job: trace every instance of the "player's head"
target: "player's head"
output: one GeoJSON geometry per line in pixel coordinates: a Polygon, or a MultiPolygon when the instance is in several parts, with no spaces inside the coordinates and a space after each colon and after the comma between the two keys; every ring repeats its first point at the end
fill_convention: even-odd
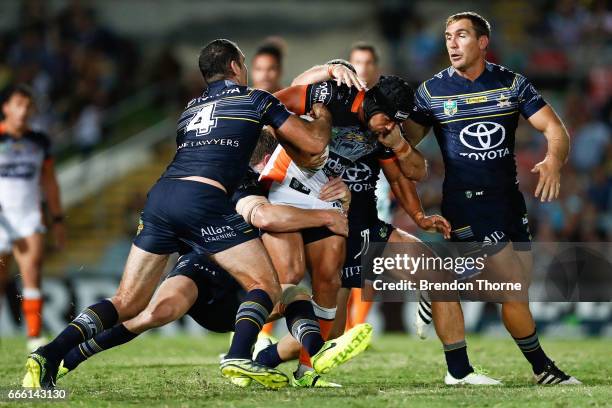
{"type": "Polygon", "coordinates": [[[247,85],[248,81],[248,71],[245,62],[245,56],[235,42],[225,39],[216,39],[207,44],[201,51],[199,57],[199,68],[206,83],[209,84],[214,81],[225,79],[229,79],[234,81],[240,85],[247,85]]]}
{"type": "Polygon", "coordinates": [[[446,46],[452,66],[459,71],[464,71],[480,62],[484,60],[489,41],[491,30],[489,22],[477,13],[471,12],[462,12],[449,16],[446,22],[445,38],[446,46]]]}
{"type": "Polygon", "coordinates": [[[34,108],[33,94],[31,89],[28,86],[21,84],[9,87],[4,93],[2,100],[2,108],[3,120],[13,129],[21,131],[27,127],[27,123],[29,118],[33,112],[34,108]]]}
{"type": "Polygon", "coordinates": [[[378,136],[385,136],[392,131],[396,124],[402,122],[408,118],[409,114],[413,107],[414,92],[411,86],[403,79],[397,76],[382,75],[376,85],[366,92],[363,104],[363,108],[365,119],[369,129],[378,136]]]}
{"type": "Polygon", "coordinates": [[[256,171],[261,172],[265,166],[268,160],[278,145],[278,141],[276,139],[272,134],[273,130],[266,127],[262,129],[261,133],[255,148],[253,152],[249,162],[250,166],[256,170],[256,171]]]}
{"type": "Polygon", "coordinates": [[[251,82],[253,87],[265,90],[272,93],[281,89],[282,65],[283,56],[280,48],[274,44],[265,44],[256,51],[251,63],[251,82]]]}
{"type": "Polygon", "coordinates": [[[358,42],[353,44],[349,52],[349,62],[355,67],[357,75],[364,80],[369,88],[374,86],[374,85],[378,80],[380,74],[379,69],[379,57],[376,48],[371,44],[364,42],[358,42]]]}

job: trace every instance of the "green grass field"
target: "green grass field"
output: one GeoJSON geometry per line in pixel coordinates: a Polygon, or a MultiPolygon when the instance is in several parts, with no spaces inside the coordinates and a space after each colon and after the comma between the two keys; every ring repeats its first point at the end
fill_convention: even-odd
{"type": "MultiPolygon", "coordinates": [[[[59,387],[67,389],[71,395],[66,403],[33,403],[35,407],[50,406],[106,407],[110,406],[251,407],[299,406],[334,407],[475,406],[482,407],[515,406],[575,407],[612,405],[612,345],[609,339],[569,340],[542,339],[546,349],[564,369],[582,380],[587,385],[575,387],[539,387],[532,384],[529,368],[511,339],[468,337],[468,345],[472,363],[484,367],[491,375],[505,382],[504,387],[484,388],[463,387],[451,389],[442,383],[445,367],[439,343],[433,340],[421,341],[408,336],[387,335],[376,338],[372,347],[361,356],[329,375],[329,379],[343,384],[345,388],[332,390],[294,389],[271,391],[256,387],[241,390],[226,382],[218,372],[218,355],[227,348],[227,336],[211,335],[200,337],[162,337],[149,334],[127,345],[94,357],[59,382],[59,387]]],[[[0,389],[14,388],[20,385],[25,359],[24,339],[14,338],[0,340],[0,389]]],[[[294,364],[280,366],[285,372],[290,373],[294,364]]],[[[24,407],[25,403],[16,403],[12,405],[24,407]]],[[[5,399],[0,406],[9,404],[5,399]]]]}

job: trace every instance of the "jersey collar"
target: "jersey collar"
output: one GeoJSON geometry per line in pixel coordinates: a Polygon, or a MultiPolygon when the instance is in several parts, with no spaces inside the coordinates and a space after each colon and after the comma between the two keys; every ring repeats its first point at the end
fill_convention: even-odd
{"type": "MultiPolygon", "coordinates": [[[[488,73],[492,72],[494,68],[493,64],[487,61],[485,61],[485,69],[473,82],[474,83],[479,81],[483,79],[488,73]]],[[[455,77],[456,70],[451,66],[447,69],[447,70],[449,78],[453,78],[453,77],[457,78],[456,80],[460,81],[464,81],[472,83],[472,81],[461,76],[457,74],[455,77]]]]}
{"type": "Polygon", "coordinates": [[[206,91],[210,92],[217,91],[231,86],[235,86],[239,85],[235,82],[227,79],[224,79],[220,80],[214,81],[208,84],[208,90],[206,91]]]}

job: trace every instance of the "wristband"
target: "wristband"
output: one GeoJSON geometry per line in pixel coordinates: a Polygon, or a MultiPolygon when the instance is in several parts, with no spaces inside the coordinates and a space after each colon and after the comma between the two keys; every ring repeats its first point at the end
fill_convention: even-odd
{"type": "Polygon", "coordinates": [[[407,142],[405,140],[405,144],[403,144],[400,148],[396,149],[397,148],[393,148],[393,150],[396,155],[400,155],[408,152],[412,149],[411,145],[407,142]]]}

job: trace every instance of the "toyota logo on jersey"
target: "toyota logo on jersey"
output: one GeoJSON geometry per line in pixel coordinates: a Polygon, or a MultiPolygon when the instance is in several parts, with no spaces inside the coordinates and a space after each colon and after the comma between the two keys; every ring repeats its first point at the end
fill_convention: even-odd
{"type": "Polygon", "coordinates": [[[347,182],[352,183],[358,182],[362,182],[367,180],[371,177],[372,173],[370,167],[363,163],[357,162],[351,167],[346,169],[343,175],[343,179],[347,182]]]}
{"type": "Polygon", "coordinates": [[[505,128],[498,123],[492,122],[477,122],[469,125],[462,129],[460,133],[460,137],[461,141],[465,146],[475,150],[488,150],[498,146],[505,140],[505,128]]]}
{"type": "Polygon", "coordinates": [[[373,171],[367,164],[360,162],[355,162],[353,165],[345,170],[342,176],[343,180],[348,186],[352,193],[367,192],[376,188],[377,177],[373,177],[373,171]]]}
{"type": "Polygon", "coordinates": [[[500,147],[505,139],[505,128],[501,124],[494,122],[476,122],[464,127],[461,131],[459,137],[462,144],[468,148],[477,152],[466,152],[460,153],[461,156],[476,160],[488,160],[500,158],[509,154],[509,149],[506,147],[500,147]]]}

